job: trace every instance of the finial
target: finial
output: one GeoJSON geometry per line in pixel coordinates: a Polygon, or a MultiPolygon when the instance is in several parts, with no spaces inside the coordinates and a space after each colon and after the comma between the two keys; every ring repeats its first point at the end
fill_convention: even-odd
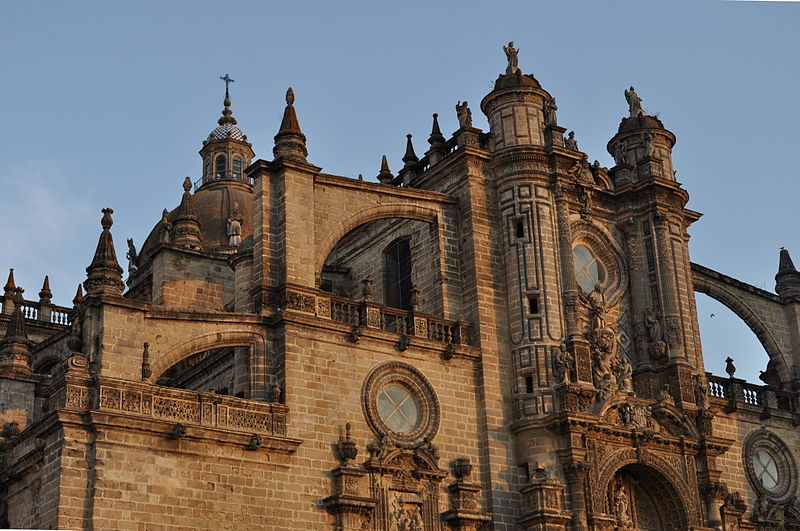
{"type": "Polygon", "coordinates": [[[39,293],[40,303],[50,303],[52,298],[52,292],[50,288],[49,281],[49,277],[50,276],[46,275],[41,289],[39,293]]]}
{"type": "Polygon", "coordinates": [[[229,84],[235,81],[226,73],[225,75],[220,77],[220,79],[224,81],[226,86],[225,93],[225,99],[228,100],[230,99],[229,94],[229,84]]]}
{"type": "Polygon", "coordinates": [[[113,214],[113,209],[109,208],[105,208],[100,211],[103,213],[103,217],[101,219],[101,225],[104,230],[105,231],[109,230],[113,224],[113,219],[111,215],[113,214]]]}
{"type": "Polygon", "coordinates": [[[438,147],[445,143],[445,139],[441,132],[440,127],[438,121],[438,113],[433,113],[433,121],[431,133],[428,139],[428,143],[433,147],[438,147]]]}
{"type": "Polygon", "coordinates": [[[394,177],[389,168],[388,161],[385,153],[382,157],[380,172],[377,177],[378,181],[383,184],[390,184],[394,177]]]}
{"type": "Polygon", "coordinates": [[[121,295],[124,287],[122,280],[122,269],[118,264],[111,234],[110,229],[113,224],[112,214],[113,210],[109,208],[103,208],[101,223],[103,230],[99,238],[98,244],[91,264],[86,269],[88,277],[84,284],[88,295],[121,295]]]}
{"type": "Polygon", "coordinates": [[[75,295],[72,301],[74,306],[76,306],[83,302],[84,298],[83,292],[82,285],[79,283],[77,287],[77,290],[75,295]]]}
{"type": "Polygon", "coordinates": [[[188,193],[191,189],[192,185],[192,182],[189,176],[186,176],[183,183],[183,187],[184,191],[188,193]]]}
{"type": "Polygon", "coordinates": [[[420,160],[416,155],[413,148],[412,139],[411,133],[406,135],[407,140],[406,151],[402,160],[404,163],[404,169],[412,166],[420,160]]]}
{"type": "Polygon", "coordinates": [[[733,363],[734,360],[730,357],[727,357],[725,361],[726,362],[726,366],[725,370],[727,374],[728,374],[730,378],[733,378],[736,371],[736,368],[733,363]]]}
{"type": "Polygon", "coordinates": [[[4,287],[4,291],[7,297],[12,294],[16,288],[14,277],[14,269],[10,267],[8,278],[6,283],[4,287]]]}
{"type": "Polygon", "coordinates": [[[295,96],[293,89],[289,87],[286,92],[286,105],[278,133],[275,137],[275,144],[273,151],[276,158],[285,157],[289,159],[294,159],[302,162],[306,162],[307,149],[306,146],[306,137],[301,131],[294,106],[295,96]]]}

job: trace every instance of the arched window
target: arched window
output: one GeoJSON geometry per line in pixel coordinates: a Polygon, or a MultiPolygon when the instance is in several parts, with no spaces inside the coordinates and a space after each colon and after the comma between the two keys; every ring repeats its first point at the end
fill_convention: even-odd
{"type": "Polygon", "coordinates": [[[203,180],[203,182],[210,180],[211,176],[211,157],[206,157],[204,161],[203,180]]]}
{"type": "Polygon", "coordinates": [[[590,249],[586,246],[582,244],[578,244],[573,249],[573,254],[574,266],[577,283],[586,294],[590,293],[594,290],[595,286],[604,282],[605,278],[605,269],[602,264],[598,261],[590,249]]]}
{"type": "Polygon", "coordinates": [[[410,309],[410,296],[412,288],[410,238],[404,238],[395,241],[387,247],[384,253],[385,257],[386,285],[386,304],[395,308],[410,309]]]}
{"type": "Polygon", "coordinates": [[[242,160],[238,157],[234,157],[232,163],[232,177],[234,180],[241,181],[242,179],[242,160]]]}
{"type": "Polygon", "coordinates": [[[218,180],[222,180],[226,178],[226,158],[223,154],[216,157],[216,167],[215,178],[218,180]]]}

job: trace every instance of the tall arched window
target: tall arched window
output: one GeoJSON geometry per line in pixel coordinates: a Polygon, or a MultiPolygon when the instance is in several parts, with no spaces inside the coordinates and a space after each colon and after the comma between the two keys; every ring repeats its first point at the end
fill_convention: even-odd
{"type": "Polygon", "coordinates": [[[233,180],[242,181],[242,160],[238,157],[234,157],[232,163],[232,176],[233,180]]]}
{"type": "Polygon", "coordinates": [[[215,178],[218,180],[222,180],[226,178],[226,158],[223,154],[216,157],[216,165],[215,178]]]}
{"type": "Polygon", "coordinates": [[[384,253],[385,257],[386,284],[385,295],[386,305],[394,307],[410,310],[410,294],[412,288],[410,238],[404,238],[395,241],[387,247],[384,253]]]}

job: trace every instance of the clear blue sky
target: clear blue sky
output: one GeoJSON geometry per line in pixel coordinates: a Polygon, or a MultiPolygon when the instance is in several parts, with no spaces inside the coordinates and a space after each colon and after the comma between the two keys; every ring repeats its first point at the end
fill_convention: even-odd
{"type": "MultiPolygon", "coordinates": [[[[231,74],[234,113],[259,157],[269,160],[287,86],[294,86],[300,125],[308,138],[309,160],[330,173],[374,178],[384,152],[395,170],[400,166],[406,133],[414,133],[418,152],[424,151],[432,112],[439,112],[445,132],[456,130],[454,103],[469,100],[478,127],[488,129],[477,105],[506,63],[500,46],[513,39],[520,50],[520,65],[558,99],[560,124],[574,130],[582,150],[608,167],[612,160],[604,148],[627,109],[622,90],[634,84],[649,114],[658,114],[679,139],[673,155],[679,178],[691,195],[689,207],[706,215],[690,229],[692,260],[772,292],[780,245],[788,247],[800,261],[800,238],[795,225],[798,184],[796,163],[800,106],[797,101],[800,4],[711,0],[677,1],[459,2],[151,2],[33,2],[2,0],[0,23],[2,126],[0,130],[0,205],[4,235],[0,245],[0,269],[15,268],[17,282],[35,299],[44,275],[49,273],[56,303],[69,305],[77,283],[83,279],[99,233],[100,207],[115,208],[113,234],[123,263],[126,236],[140,244],[164,209],[178,205],[183,177],[199,178],[201,166],[197,152],[219,116],[223,91],[219,75],[231,74]]],[[[734,356],[741,375],[753,381],[768,359],[754,336],[723,307],[700,303],[707,369],[724,375],[724,356],[734,356]]]]}

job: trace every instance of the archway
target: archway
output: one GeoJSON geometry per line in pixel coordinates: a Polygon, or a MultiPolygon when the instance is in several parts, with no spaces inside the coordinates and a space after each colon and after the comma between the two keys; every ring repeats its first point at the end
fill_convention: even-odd
{"type": "Polygon", "coordinates": [[[690,528],[686,509],[677,490],[667,478],[652,467],[637,463],[632,463],[619,468],[608,483],[605,493],[606,513],[616,520],[616,529],[648,531],[662,531],[690,528]]]}

